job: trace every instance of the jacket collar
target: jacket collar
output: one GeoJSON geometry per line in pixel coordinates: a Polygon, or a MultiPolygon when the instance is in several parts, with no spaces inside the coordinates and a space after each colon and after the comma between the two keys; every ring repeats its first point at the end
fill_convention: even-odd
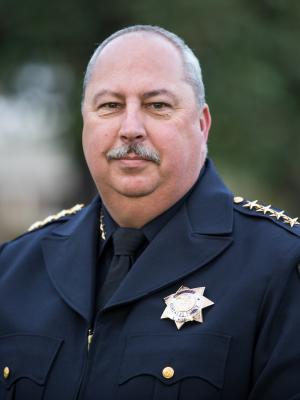
{"type": "Polygon", "coordinates": [[[212,161],[208,159],[204,167],[205,169],[201,178],[188,200],[187,205],[187,211],[188,213],[192,231],[198,233],[212,235],[220,235],[232,233],[233,221],[233,196],[219,176],[212,161]]]}

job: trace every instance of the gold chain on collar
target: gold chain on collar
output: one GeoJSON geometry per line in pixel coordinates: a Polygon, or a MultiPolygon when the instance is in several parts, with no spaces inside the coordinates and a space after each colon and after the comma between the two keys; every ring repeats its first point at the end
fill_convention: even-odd
{"type": "Polygon", "coordinates": [[[106,236],[104,220],[104,216],[102,207],[101,206],[100,217],[100,228],[101,238],[102,240],[106,240],[106,236]]]}

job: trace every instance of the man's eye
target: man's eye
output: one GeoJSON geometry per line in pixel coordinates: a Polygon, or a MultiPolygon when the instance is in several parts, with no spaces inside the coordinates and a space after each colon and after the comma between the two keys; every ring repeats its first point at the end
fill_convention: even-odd
{"type": "Polygon", "coordinates": [[[167,103],[161,102],[156,102],[154,103],[150,103],[152,104],[148,105],[156,110],[160,110],[170,107],[167,103]]]}
{"type": "Polygon", "coordinates": [[[150,111],[161,114],[169,113],[171,108],[171,105],[167,103],[163,102],[152,102],[146,104],[145,107],[150,111]]]}
{"type": "Polygon", "coordinates": [[[108,103],[101,104],[99,108],[110,109],[115,109],[120,108],[121,105],[119,103],[113,102],[106,102],[108,103]]]}
{"type": "Polygon", "coordinates": [[[114,102],[107,102],[99,105],[97,109],[100,116],[104,116],[114,114],[118,112],[122,109],[122,103],[114,102]]]}

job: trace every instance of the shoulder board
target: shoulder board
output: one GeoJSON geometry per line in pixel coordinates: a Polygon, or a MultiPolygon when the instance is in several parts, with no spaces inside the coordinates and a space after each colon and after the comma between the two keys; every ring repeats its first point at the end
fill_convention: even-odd
{"type": "Polygon", "coordinates": [[[252,201],[246,200],[243,197],[237,196],[233,198],[233,200],[239,210],[251,215],[257,215],[264,216],[274,222],[283,227],[288,228],[288,230],[300,235],[300,221],[298,221],[298,217],[296,218],[292,218],[285,214],[285,211],[275,209],[270,205],[265,205],[259,204],[257,200],[252,201]]]}
{"type": "Polygon", "coordinates": [[[65,216],[75,214],[83,208],[85,206],[82,204],[78,204],[69,209],[63,210],[62,210],[58,213],[57,214],[48,216],[48,217],[41,221],[38,221],[34,223],[28,228],[28,232],[29,232],[42,227],[49,223],[56,221],[65,216]]]}

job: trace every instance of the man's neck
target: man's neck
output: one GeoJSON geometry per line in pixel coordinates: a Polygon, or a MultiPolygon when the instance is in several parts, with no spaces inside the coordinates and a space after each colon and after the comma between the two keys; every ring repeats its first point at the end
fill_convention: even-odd
{"type": "Polygon", "coordinates": [[[101,196],[103,203],[111,216],[119,226],[131,228],[140,228],[164,212],[177,202],[182,196],[169,198],[165,198],[162,196],[158,199],[150,195],[136,198],[132,197],[129,198],[121,195],[111,195],[107,198],[102,192],[101,196]]]}

